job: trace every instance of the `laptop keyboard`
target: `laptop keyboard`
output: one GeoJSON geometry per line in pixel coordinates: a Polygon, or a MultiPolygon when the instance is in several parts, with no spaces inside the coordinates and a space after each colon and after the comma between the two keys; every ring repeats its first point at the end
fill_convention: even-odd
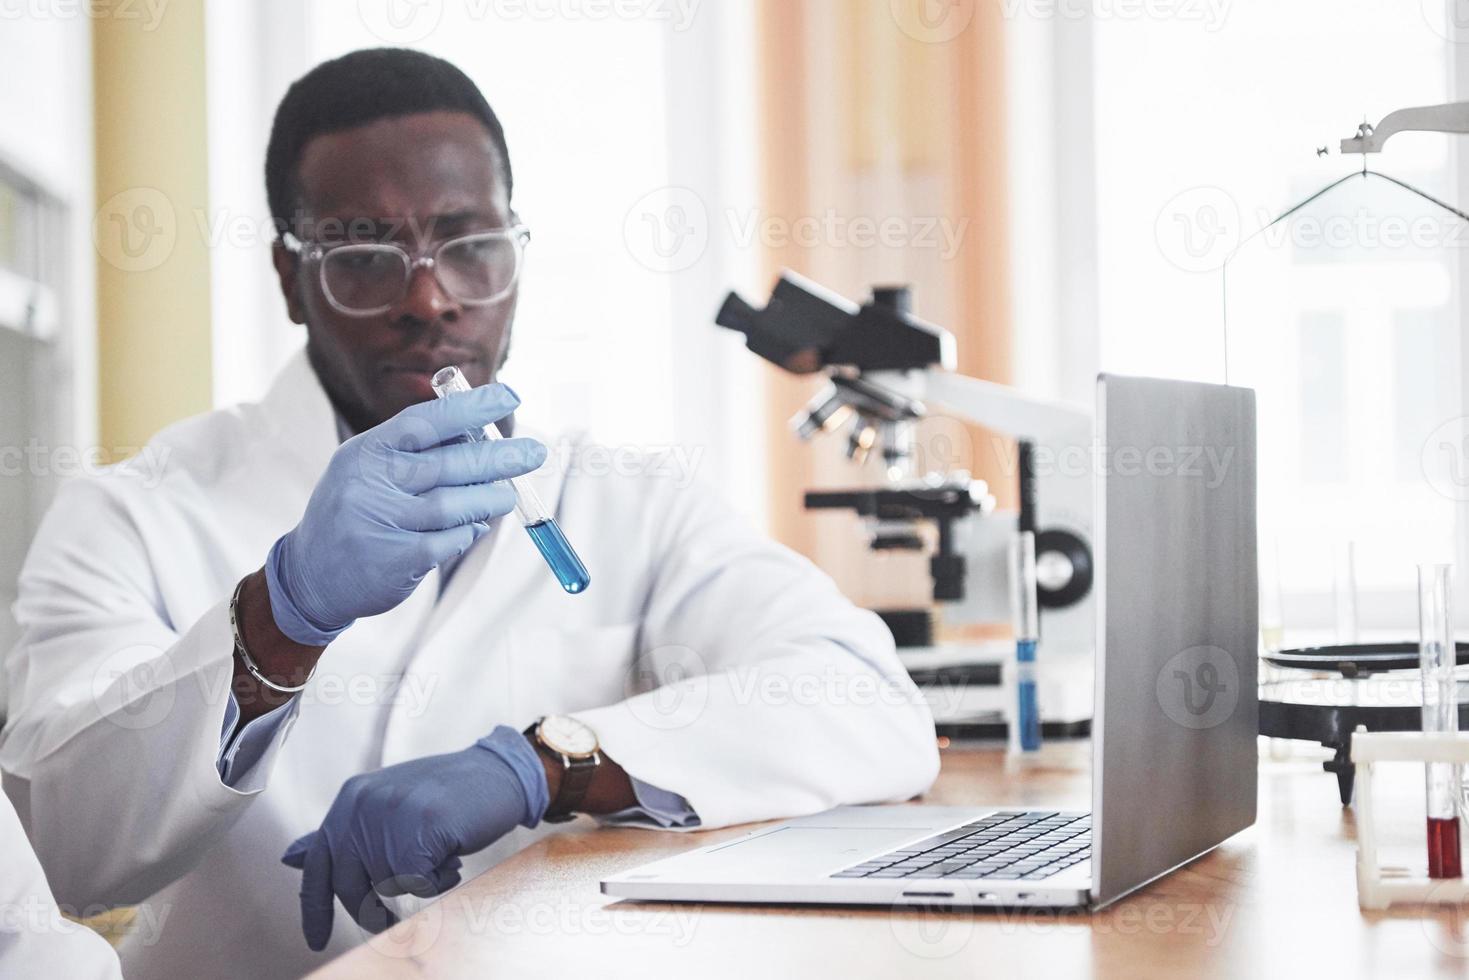
{"type": "Polygon", "coordinates": [[[1091,823],[1090,814],[1070,813],[1007,811],[997,813],[835,873],[833,878],[912,879],[979,879],[1042,880],[1091,857],[1091,823]]]}

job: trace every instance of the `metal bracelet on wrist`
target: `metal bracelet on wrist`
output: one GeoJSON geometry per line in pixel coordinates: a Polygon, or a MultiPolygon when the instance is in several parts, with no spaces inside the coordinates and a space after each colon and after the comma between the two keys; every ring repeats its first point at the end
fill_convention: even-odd
{"type": "Polygon", "coordinates": [[[245,645],[239,625],[237,607],[245,580],[243,577],[233,592],[228,609],[230,625],[235,651],[249,674],[259,683],[272,690],[280,693],[293,694],[302,691],[310,682],[316,670],[314,665],[303,684],[294,687],[277,684],[266,677],[250,655],[245,645]]]}

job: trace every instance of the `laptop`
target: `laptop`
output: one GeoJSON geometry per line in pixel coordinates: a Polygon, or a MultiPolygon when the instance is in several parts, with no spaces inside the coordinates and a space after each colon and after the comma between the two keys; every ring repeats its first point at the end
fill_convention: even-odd
{"type": "Polygon", "coordinates": [[[1257,789],[1257,607],[1255,402],[1249,389],[1177,381],[1102,375],[1098,380],[1096,546],[1099,557],[1091,813],[1059,808],[892,806],[844,806],[636,868],[601,881],[604,894],[639,900],[800,904],[1049,907],[1102,907],[1197,858],[1255,822],[1257,789]]]}

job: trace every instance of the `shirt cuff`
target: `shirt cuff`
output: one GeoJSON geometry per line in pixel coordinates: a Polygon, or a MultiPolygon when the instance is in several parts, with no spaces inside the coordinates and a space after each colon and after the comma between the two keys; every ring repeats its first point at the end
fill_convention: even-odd
{"type": "Polygon", "coordinates": [[[629,776],[636,797],[639,805],[598,817],[605,824],[651,827],[662,829],[689,829],[701,826],[700,818],[682,796],[641,781],[635,777],[629,776]]]}
{"type": "Polygon", "coordinates": [[[294,697],[287,703],[252,720],[237,732],[235,731],[241,712],[235,695],[231,691],[226,707],[225,717],[221,732],[217,766],[221,780],[227,786],[238,789],[240,783],[260,760],[287,722],[293,720],[299,709],[299,699],[294,697]]]}

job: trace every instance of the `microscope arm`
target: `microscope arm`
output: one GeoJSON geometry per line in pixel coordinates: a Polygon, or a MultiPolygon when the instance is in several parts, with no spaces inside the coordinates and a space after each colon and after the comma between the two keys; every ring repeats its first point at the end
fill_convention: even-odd
{"type": "Polygon", "coordinates": [[[1093,414],[1086,409],[1062,402],[1038,399],[1024,395],[1013,388],[939,369],[931,368],[922,372],[923,399],[929,403],[941,405],[975,423],[1017,438],[1046,443],[1089,436],[1093,414]]]}
{"type": "Polygon", "coordinates": [[[935,366],[920,371],[898,372],[866,372],[861,376],[868,384],[899,393],[907,398],[918,400],[930,407],[940,406],[967,421],[1015,438],[1042,443],[1089,444],[1093,413],[1086,408],[1068,403],[1025,395],[1011,387],[962,375],[935,366]]]}

